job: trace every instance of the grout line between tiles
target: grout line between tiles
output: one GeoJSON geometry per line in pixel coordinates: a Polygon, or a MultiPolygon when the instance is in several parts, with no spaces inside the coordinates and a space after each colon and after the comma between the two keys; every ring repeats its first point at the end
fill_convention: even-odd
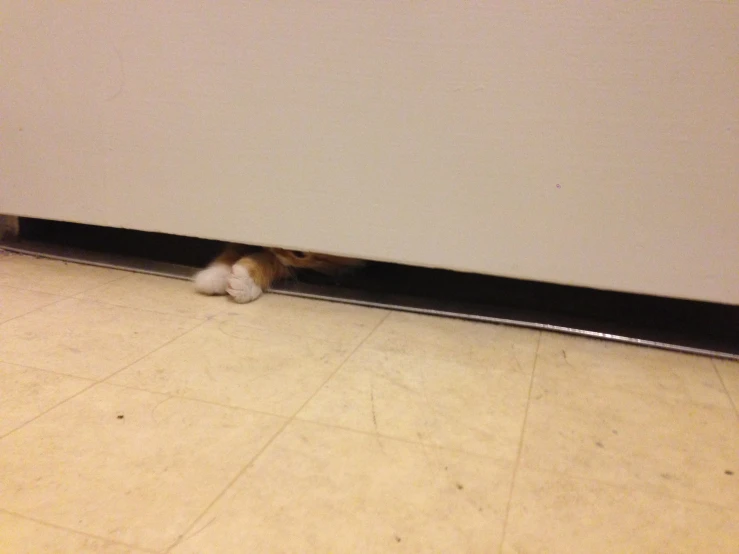
{"type": "Polygon", "coordinates": [[[194,518],[191,524],[186,527],[175,541],[162,551],[168,553],[186,539],[196,535],[211,523],[207,523],[203,528],[191,533],[192,530],[211,508],[222,498],[257,459],[282,433],[292,420],[287,418],[283,424],[274,434],[226,485],[202,511],[201,513],[194,518]]]}
{"type": "MultiPolygon", "coordinates": [[[[180,334],[153,350],[134,360],[128,364],[102,379],[98,380],[94,380],[86,387],[58,403],[38,414],[21,425],[13,429],[4,435],[0,436],[0,440],[24,428],[41,417],[60,406],[86,392],[95,386],[104,383],[113,376],[128,368],[139,361],[163,348],[178,339],[203,325],[206,322],[200,322],[198,325],[180,334]]],[[[70,377],[77,377],[70,375],[57,373],[63,375],[70,377]]],[[[45,372],[50,370],[41,370],[45,372]]],[[[82,379],[90,380],[91,379],[81,378],[82,379]]],[[[32,369],[39,369],[37,368],[29,368],[32,369]]]]}
{"type": "Polygon", "coordinates": [[[96,303],[107,306],[119,307],[119,308],[140,310],[145,312],[158,314],[159,315],[174,316],[201,321],[211,320],[226,313],[229,307],[225,307],[220,311],[208,316],[198,316],[179,313],[172,311],[163,311],[147,308],[111,302],[104,299],[96,298],[89,298],[85,296],[92,291],[122,280],[140,275],[136,273],[132,272],[131,273],[115,280],[78,293],[66,298],[71,298],[82,301],[96,303]]]}
{"type": "MultiPolygon", "coordinates": [[[[266,332],[287,337],[291,337],[323,344],[327,346],[336,347],[341,345],[341,342],[335,342],[324,338],[320,338],[305,334],[269,329],[269,327],[264,327],[248,323],[237,323],[233,326],[255,331],[266,332]]],[[[219,324],[219,331],[224,334],[233,338],[239,339],[239,336],[227,332],[221,328],[219,324]]],[[[241,315],[241,313],[229,313],[227,314],[218,314],[221,315],[233,315],[237,317],[241,315]]],[[[256,341],[261,339],[248,338],[250,339],[240,339],[243,340],[256,341]]],[[[221,324],[225,322],[218,322],[221,324]]]]}
{"type": "MultiPolygon", "coordinates": [[[[31,310],[5,320],[0,323],[0,327],[10,322],[38,311],[57,304],[70,299],[71,297],[67,296],[55,295],[56,296],[60,296],[60,298],[56,300],[42,306],[39,306],[31,310]]],[[[41,292],[39,291],[30,291],[27,289],[17,289],[30,292],[41,292]]],[[[10,287],[13,288],[18,288],[16,287],[10,287]]]]}
{"type": "MultiPolygon", "coordinates": [[[[694,400],[687,398],[681,397],[668,391],[662,394],[656,391],[650,391],[640,390],[635,386],[621,387],[611,384],[594,384],[586,380],[581,380],[577,377],[558,375],[547,375],[544,379],[549,381],[565,383],[575,381],[584,388],[591,390],[606,390],[621,395],[625,395],[655,402],[689,405],[699,409],[711,410],[719,412],[734,412],[734,406],[728,393],[729,401],[729,405],[717,404],[714,402],[694,400]]],[[[569,407],[563,404],[562,409],[569,409],[569,407]]]]}
{"type": "Polygon", "coordinates": [[[128,278],[135,274],[132,272],[127,272],[119,270],[124,274],[108,281],[92,286],[92,287],[69,296],[71,298],[75,298],[80,295],[86,294],[95,290],[111,285],[111,284],[128,278]]]}
{"type": "Polygon", "coordinates": [[[207,316],[200,316],[171,312],[155,310],[136,306],[118,304],[95,298],[87,298],[83,296],[74,296],[69,298],[81,301],[93,303],[109,307],[120,308],[126,310],[135,310],[171,317],[176,317],[202,322],[210,321],[226,313],[226,309],[220,312],[207,316]]]}
{"type": "Polygon", "coordinates": [[[77,375],[66,373],[54,370],[21,364],[14,362],[9,362],[1,360],[0,359],[0,363],[4,364],[8,366],[20,368],[28,370],[51,374],[56,376],[74,379],[95,383],[99,382],[97,380],[86,377],[82,377],[77,375]]]}
{"type": "Polygon", "coordinates": [[[335,370],[329,375],[324,380],[319,387],[317,387],[313,394],[309,396],[293,414],[290,418],[291,421],[295,419],[302,409],[313,400],[313,399],[323,388],[344,366],[354,355],[370,338],[376,331],[388,318],[391,312],[387,312],[364,338],[356,346],[337,366],[335,370]]]}
{"type": "Polygon", "coordinates": [[[172,395],[159,391],[138,387],[128,384],[111,383],[105,382],[108,386],[163,396],[173,399],[185,400],[219,407],[230,410],[236,410],[259,415],[299,422],[320,427],[342,431],[369,437],[378,437],[382,439],[410,445],[436,449],[442,451],[486,459],[502,465],[511,464],[515,462],[487,454],[426,442],[353,428],[302,418],[297,415],[291,416],[240,406],[231,405],[194,397],[172,395]]]}
{"type": "MultiPolygon", "coordinates": [[[[0,288],[14,289],[14,290],[26,292],[32,292],[38,294],[45,294],[45,295],[61,297],[63,299],[68,298],[71,296],[62,294],[39,290],[30,289],[23,287],[15,286],[17,285],[0,284],[0,288]]],[[[0,275],[8,275],[6,274],[0,273],[0,275]]],[[[79,292],[75,294],[80,294],[79,292]]]]}
{"type": "Polygon", "coordinates": [[[17,432],[60,406],[86,392],[98,384],[97,380],[90,383],[90,384],[79,391],[55,404],[47,409],[39,413],[30,419],[24,422],[17,427],[0,436],[1,440],[17,432]]]}
{"type": "Polygon", "coordinates": [[[310,397],[304,402],[300,406],[284,423],[273,435],[229,482],[223,489],[204,509],[170,546],[163,550],[168,553],[177,546],[184,540],[202,531],[202,529],[191,533],[194,528],[213,506],[222,498],[256,461],[274,442],[295,419],[297,415],[316,395],[335,374],[338,373],[347,362],[375,332],[389,316],[391,312],[387,312],[367,335],[348,354],[342,361],[338,363],[336,369],[327,377],[310,397]]]}
{"type": "Polygon", "coordinates": [[[693,504],[729,512],[739,515],[739,509],[711,502],[663,492],[656,490],[656,486],[650,485],[646,483],[640,483],[637,485],[632,485],[618,484],[599,479],[575,475],[555,470],[523,467],[525,470],[538,473],[560,476],[567,479],[584,483],[593,483],[613,489],[633,493],[637,493],[655,497],[660,497],[675,501],[693,504]]]}
{"type": "MultiPolygon", "coordinates": [[[[36,289],[32,289],[10,285],[2,285],[7,287],[27,291],[62,296],[65,298],[73,298],[79,295],[108,285],[112,283],[136,274],[135,272],[123,269],[110,268],[103,266],[97,266],[124,274],[105,282],[97,284],[88,289],[72,294],[61,294],[57,292],[52,293],[36,289]]],[[[91,267],[91,265],[61,260],[57,260],[39,255],[33,255],[17,253],[12,253],[13,256],[27,258],[31,260],[35,260],[39,259],[59,261],[66,265],[70,264],[72,265],[84,267],[84,266],[91,267]]],[[[9,252],[5,250],[0,247],[0,252],[9,252]]]]}
{"type": "Polygon", "coordinates": [[[506,536],[510,511],[515,485],[516,479],[520,465],[522,452],[524,441],[528,416],[530,407],[531,396],[536,373],[536,368],[538,360],[540,346],[543,332],[540,332],[539,334],[529,387],[526,408],[521,428],[521,434],[518,447],[516,459],[514,465],[505,513],[499,551],[502,554],[506,536]]]}
{"type": "Polygon", "coordinates": [[[28,420],[21,423],[18,426],[11,429],[4,434],[0,434],[0,440],[11,434],[35,420],[39,417],[54,409],[68,400],[88,390],[93,386],[97,384],[97,381],[91,379],[54,371],[15,363],[3,362],[2,363],[9,366],[48,374],[70,379],[75,379],[89,382],[88,386],[82,389],[73,395],[62,400],[28,420]]]}
{"type": "Polygon", "coordinates": [[[711,363],[718,378],[721,383],[725,393],[728,397],[730,404],[732,405],[737,416],[739,419],[739,407],[729,391],[721,372],[718,368],[716,364],[716,360],[713,358],[711,358],[711,363]]]}
{"type": "Polygon", "coordinates": [[[317,427],[326,428],[373,438],[379,438],[385,441],[389,441],[427,449],[437,450],[443,452],[452,453],[487,460],[502,467],[511,467],[515,462],[515,460],[508,460],[488,454],[479,453],[452,447],[425,442],[417,441],[401,437],[391,436],[370,431],[366,431],[347,427],[304,419],[302,419],[296,416],[293,420],[304,424],[313,425],[317,427]]]}
{"type": "MultiPolygon", "coordinates": [[[[193,327],[174,337],[153,350],[148,352],[121,368],[108,375],[104,378],[98,381],[98,383],[107,383],[113,377],[127,369],[147,357],[155,353],[169,345],[175,341],[202,327],[209,320],[197,320],[193,318],[186,318],[195,321],[199,321],[199,323],[193,327]]],[[[166,396],[172,396],[171,394],[166,396]]]]}
{"type": "Polygon", "coordinates": [[[152,554],[158,554],[157,550],[152,550],[147,548],[122,542],[112,539],[96,535],[86,532],[66,527],[46,521],[18,513],[2,508],[0,508],[0,512],[44,526],[64,531],[70,533],[90,538],[104,542],[121,546],[130,549],[132,548],[144,552],[152,554]]]}
{"type": "Polygon", "coordinates": [[[199,403],[218,407],[230,410],[237,410],[254,414],[272,417],[282,419],[290,419],[291,416],[245,407],[226,404],[204,399],[187,396],[181,396],[177,394],[173,394],[134,386],[129,384],[122,384],[114,382],[106,382],[104,384],[113,387],[134,391],[147,393],[162,396],[166,396],[170,399],[175,399],[199,403]]]}
{"type": "Polygon", "coordinates": [[[32,292],[40,294],[45,294],[63,297],[63,299],[68,299],[73,298],[80,294],[84,294],[87,292],[110,284],[127,276],[120,277],[104,283],[100,283],[82,291],[72,293],[54,292],[50,292],[47,290],[42,290],[23,287],[12,285],[2,285],[3,287],[15,289],[28,292],[32,292]]]}

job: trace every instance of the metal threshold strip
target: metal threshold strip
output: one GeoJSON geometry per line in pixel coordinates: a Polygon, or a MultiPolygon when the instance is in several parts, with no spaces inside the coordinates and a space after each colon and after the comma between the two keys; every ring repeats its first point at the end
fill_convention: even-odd
{"type": "MultiPolygon", "coordinates": [[[[739,360],[739,351],[712,345],[707,346],[688,344],[684,341],[662,340],[641,336],[639,332],[631,332],[627,329],[615,331],[565,317],[546,318],[532,312],[484,308],[471,303],[448,301],[374,292],[331,285],[291,281],[276,286],[269,292],[285,295],[378,308],[513,326],[567,334],[642,346],[727,359],[739,360]]],[[[197,269],[193,267],[114,254],[97,252],[40,242],[20,242],[0,241],[0,249],[21,254],[82,264],[123,270],[183,280],[189,280],[197,269]]]]}

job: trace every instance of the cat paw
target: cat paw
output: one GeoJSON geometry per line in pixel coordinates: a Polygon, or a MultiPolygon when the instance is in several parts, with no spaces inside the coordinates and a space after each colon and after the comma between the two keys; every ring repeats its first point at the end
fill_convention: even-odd
{"type": "Polygon", "coordinates": [[[232,267],[230,276],[227,278],[228,284],[226,291],[232,297],[235,302],[242,303],[247,303],[252,301],[261,296],[263,290],[254,281],[249,273],[248,269],[238,264],[232,267]]]}
{"type": "Polygon", "coordinates": [[[208,295],[222,295],[226,294],[228,283],[228,279],[231,273],[231,268],[225,264],[214,264],[202,270],[195,275],[194,280],[194,285],[197,292],[208,295]]]}

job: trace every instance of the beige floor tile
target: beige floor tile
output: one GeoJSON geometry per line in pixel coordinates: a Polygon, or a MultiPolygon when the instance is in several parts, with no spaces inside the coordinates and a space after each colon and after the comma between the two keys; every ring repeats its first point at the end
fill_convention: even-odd
{"type": "Polygon", "coordinates": [[[111,382],[142,389],[282,415],[293,415],[338,367],[350,351],[334,343],[235,324],[234,318],[207,323],[131,366],[112,378],[111,382]]]}
{"type": "Polygon", "coordinates": [[[56,374],[48,372],[0,363],[0,436],[4,435],[89,386],[93,382],[83,379],[56,374]]]}
{"type": "Polygon", "coordinates": [[[115,305],[142,309],[200,319],[209,318],[226,311],[236,305],[223,298],[211,297],[197,294],[190,282],[176,279],[140,274],[132,274],[106,285],[81,294],[77,297],[115,305]]]}
{"type": "MultiPolygon", "coordinates": [[[[491,456],[513,462],[517,454],[528,397],[531,376],[515,371],[497,371],[440,360],[360,348],[299,414],[299,418],[440,446],[491,456]]],[[[491,354],[490,367],[498,367],[495,354],[491,354]]]]}
{"type": "Polygon", "coordinates": [[[173,552],[178,554],[210,552],[318,552],[445,552],[488,553],[499,549],[512,469],[496,465],[487,459],[294,421],[268,448],[226,494],[205,514],[173,552]]]}
{"type": "Polygon", "coordinates": [[[231,308],[227,314],[219,317],[224,323],[224,328],[238,328],[247,327],[289,335],[295,335],[325,341],[344,348],[352,349],[367,337],[387,315],[388,311],[350,305],[281,295],[272,293],[262,296],[255,302],[245,305],[230,304],[231,308]]]}
{"type": "Polygon", "coordinates": [[[735,408],[739,408],[739,361],[727,360],[714,360],[715,365],[727,390],[733,401],[735,408]]]}
{"type": "Polygon", "coordinates": [[[739,532],[739,512],[669,498],[556,475],[519,470],[511,503],[503,554],[546,553],[578,554],[637,553],[649,554],[680,553],[690,554],[703,553],[720,554],[737,552],[739,532]]]}
{"type": "Polygon", "coordinates": [[[499,552],[513,467],[528,403],[522,454],[502,552],[733,552],[739,530],[739,364],[515,328],[385,311],[270,294],[247,306],[196,294],[187,282],[21,256],[0,256],[0,363],[0,406],[0,552],[131,552],[163,550],[189,529],[174,552],[499,552]],[[196,401],[201,400],[289,417],[312,399],[214,506],[198,517],[283,426],[285,419],[196,401]],[[123,367],[110,381],[85,391],[90,379],[103,379],[123,367]],[[530,401],[528,395],[535,359],[536,375],[530,401]]]}
{"type": "Polygon", "coordinates": [[[0,497],[0,508],[56,525],[144,548],[161,549],[172,543],[227,485],[282,425],[280,418],[101,384],[63,404],[12,434],[0,439],[0,474],[3,480],[3,493],[0,497]]]}
{"type": "Polygon", "coordinates": [[[532,372],[535,358],[539,332],[520,328],[421,315],[395,312],[391,314],[368,340],[365,345],[378,350],[403,353],[440,360],[450,361],[463,365],[488,369],[505,370],[512,370],[527,374],[532,372]]]}
{"type": "Polygon", "coordinates": [[[6,554],[143,554],[143,551],[120,545],[100,539],[34,522],[20,517],[0,512],[0,552],[6,554]]]}
{"type": "Polygon", "coordinates": [[[46,259],[35,258],[30,256],[11,255],[0,257],[0,285],[25,289],[64,296],[70,296],[85,291],[128,275],[123,271],[46,259]]]}
{"type": "Polygon", "coordinates": [[[674,496],[739,509],[739,427],[734,410],[685,403],[681,401],[603,388],[590,387],[577,380],[554,379],[536,376],[531,395],[521,457],[523,467],[561,472],[567,474],[674,496]]]}
{"type": "Polygon", "coordinates": [[[65,297],[10,287],[0,286],[0,323],[32,311],[36,309],[63,299],[65,297]]]}
{"type": "Polygon", "coordinates": [[[201,323],[201,321],[171,315],[131,309],[76,299],[68,299],[40,309],[0,325],[0,361],[94,379],[104,378],[201,323]]]}
{"type": "Polygon", "coordinates": [[[654,394],[683,401],[729,408],[730,403],[710,358],[602,341],[545,332],[541,339],[537,361],[537,375],[575,379],[587,386],[616,388],[622,390],[654,394]]]}

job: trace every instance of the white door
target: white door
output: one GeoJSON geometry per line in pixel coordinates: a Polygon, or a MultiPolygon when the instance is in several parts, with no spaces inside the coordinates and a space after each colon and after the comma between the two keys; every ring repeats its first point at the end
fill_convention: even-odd
{"type": "Polygon", "coordinates": [[[327,2],[161,1],[65,2],[0,0],[0,213],[14,214],[320,251],[544,281],[739,304],[739,5],[735,2],[660,1],[420,2],[327,2]]]}

